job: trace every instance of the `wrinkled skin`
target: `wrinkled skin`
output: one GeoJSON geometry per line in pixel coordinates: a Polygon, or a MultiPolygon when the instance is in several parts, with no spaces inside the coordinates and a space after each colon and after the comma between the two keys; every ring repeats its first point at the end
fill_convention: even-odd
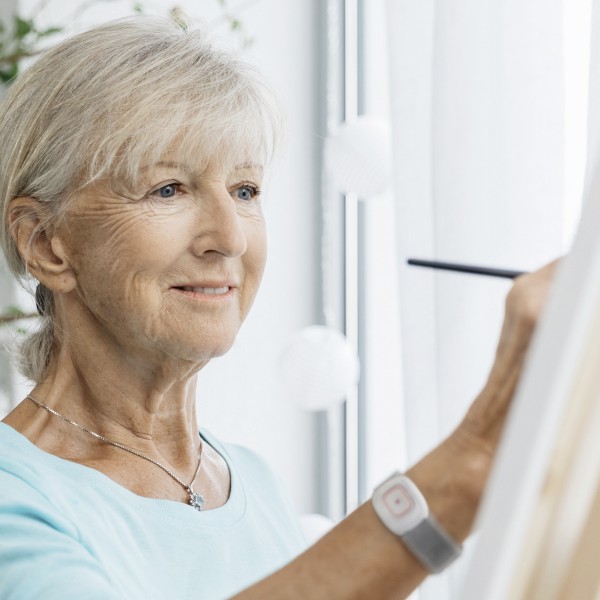
{"type": "MultiPolygon", "coordinates": [[[[169,465],[186,479],[195,471],[199,447],[195,409],[195,373],[211,358],[228,350],[256,294],[265,261],[265,232],[259,203],[252,199],[252,190],[260,185],[260,170],[209,165],[194,169],[173,166],[176,157],[166,157],[165,164],[149,169],[147,190],[136,199],[117,195],[101,184],[77,197],[63,226],[29,245],[37,211],[35,199],[16,199],[12,212],[31,215],[16,232],[17,243],[33,274],[54,291],[61,330],[61,348],[34,394],[64,414],[169,465]],[[221,298],[180,289],[185,286],[232,286],[221,298]]],[[[507,298],[505,318],[495,361],[485,385],[456,431],[407,472],[427,499],[432,514],[454,539],[462,542],[471,530],[535,326],[545,300],[556,263],[518,279],[507,298]]],[[[428,574],[424,568],[375,515],[371,503],[367,501],[320,541],[282,569],[239,594],[239,599],[317,599],[406,598],[428,574]]],[[[153,465],[117,449],[99,444],[25,400],[4,420],[44,450],[97,469],[139,495],[187,502],[186,494],[171,478],[153,465]]],[[[229,473],[221,458],[208,446],[197,483],[207,500],[206,509],[222,506],[229,494],[229,473]]]]}
{"type": "MultiPolygon", "coordinates": [[[[62,223],[30,243],[33,228],[39,220],[40,205],[32,198],[15,199],[12,206],[13,217],[29,215],[16,232],[16,239],[33,275],[54,292],[61,347],[42,382],[33,391],[33,395],[63,414],[112,440],[117,440],[169,466],[184,479],[190,479],[198,464],[199,442],[195,406],[195,373],[214,357],[229,350],[257,294],[266,259],[266,235],[260,199],[263,168],[248,161],[232,165],[218,159],[199,165],[180,165],[172,152],[144,170],[142,191],[131,196],[117,193],[102,181],[76,194],[62,223]]],[[[186,500],[186,492],[162,470],[120,450],[105,447],[25,400],[6,421],[46,451],[96,468],[140,495],[186,500]]],[[[223,459],[207,447],[197,482],[207,497],[206,509],[224,504],[229,494],[229,474],[223,459]]]]}

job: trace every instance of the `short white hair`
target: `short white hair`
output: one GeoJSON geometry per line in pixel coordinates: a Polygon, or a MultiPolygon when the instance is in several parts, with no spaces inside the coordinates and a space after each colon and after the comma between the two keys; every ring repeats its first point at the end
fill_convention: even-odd
{"type": "MultiPolygon", "coordinates": [[[[47,51],[13,83],[0,106],[0,201],[2,208],[1,242],[10,270],[22,282],[27,282],[27,267],[19,253],[9,227],[7,210],[12,199],[25,196],[36,198],[46,209],[47,221],[40,224],[40,231],[56,223],[63,216],[74,193],[92,182],[101,180],[119,189],[134,192],[139,184],[140,169],[145,164],[153,164],[176,142],[179,159],[192,164],[215,157],[231,160],[252,161],[268,166],[278,146],[282,123],[278,100],[257,70],[234,55],[211,45],[202,32],[183,28],[167,18],[138,16],[111,22],[70,38],[47,51]]],[[[40,329],[26,340],[21,349],[20,370],[32,380],[40,382],[58,343],[55,329],[52,293],[42,286],[40,298],[47,308],[40,329]]]]}

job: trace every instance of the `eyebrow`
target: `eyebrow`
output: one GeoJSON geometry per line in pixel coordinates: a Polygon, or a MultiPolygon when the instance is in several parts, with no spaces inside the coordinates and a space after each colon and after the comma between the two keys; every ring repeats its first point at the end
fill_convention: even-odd
{"type": "Polygon", "coordinates": [[[159,161],[151,165],[145,165],[140,168],[141,171],[145,171],[152,168],[159,167],[163,167],[179,169],[186,172],[192,172],[193,170],[190,166],[185,164],[179,163],[172,161],[159,161]]]}
{"type": "Polygon", "coordinates": [[[241,163],[235,166],[235,169],[239,170],[246,169],[254,169],[262,171],[264,170],[262,165],[260,164],[247,161],[248,162],[241,163]]]}
{"type": "MultiPolygon", "coordinates": [[[[185,172],[192,173],[194,170],[189,165],[172,161],[159,161],[152,165],[145,165],[140,168],[141,171],[145,171],[151,168],[158,167],[165,167],[169,168],[180,169],[185,172]]],[[[265,170],[261,164],[246,161],[235,166],[235,170],[254,169],[261,171],[265,170]]]]}

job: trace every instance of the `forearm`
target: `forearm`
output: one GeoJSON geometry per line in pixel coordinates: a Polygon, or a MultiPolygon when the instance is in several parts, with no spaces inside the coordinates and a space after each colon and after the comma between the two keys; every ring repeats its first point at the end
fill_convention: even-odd
{"type": "MultiPolygon", "coordinates": [[[[284,568],[237,596],[239,600],[270,598],[293,600],[303,598],[344,600],[370,598],[405,598],[421,583],[428,573],[405,547],[401,541],[382,524],[369,501],[360,507],[312,547],[284,568]]],[[[462,447],[450,438],[410,470],[408,474],[426,496],[432,513],[456,541],[462,542],[470,531],[484,480],[487,474],[487,465],[476,457],[470,457],[462,447]]]]}
{"type": "MultiPolygon", "coordinates": [[[[401,541],[382,524],[369,501],[360,507],[313,546],[285,567],[237,596],[238,600],[272,598],[291,600],[310,598],[316,600],[349,600],[369,598],[406,598],[429,574],[406,548],[401,541]]],[[[488,382],[465,419],[454,433],[407,472],[427,500],[431,513],[456,542],[463,542],[470,533],[493,460],[492,446],[497,444],[496,428],[490,429],[480,410],[505,406],[512,396],[523,357],[514,352],[511,359],[502,363],[500,372],[493,370],[488,382]]]]}
{"type": "MultiPolygon", "coordinates": [[[[535,273],[519,278],[507,299],[507,311],[494,363],[486,384],[457,430],[407,473],[426,498],[431,513],[456,542],[462,542],[470,533],[487,480],[505,420],[523,365],[530,340],[555,266],[550,265],[535,273]]],[[[239,600],[274,598],[284,600],[309,599],[348,600],[371,598],[405,598],[429,575],[397,537],[381,523],[369,500],[311,548],[285,567],[237,596],[239,600]]]]}

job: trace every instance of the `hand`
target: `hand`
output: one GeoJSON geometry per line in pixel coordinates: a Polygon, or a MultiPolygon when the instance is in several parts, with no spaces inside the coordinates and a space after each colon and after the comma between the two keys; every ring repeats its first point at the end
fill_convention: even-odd
{"type": "MultiPolygon", "coordinates": [[[[456,431],[407,472],[427,499],[431,512],[449,534],[458,542],[464,540],[470,532],[489,472],[508,409],[521,373],[528,347],[547,295],[557,261],[537,271],[518,278],[507,298],[505,318],[494,363],[486,384],[456,431]]],[[[309,597],[313,599],[406,598],[427,575],[427,571],[395,536],[386,529],[376,515],[370,502],[366,502],[308,550],[285,567],[235,598],[250,600],[274,597],[292,600],[309,597]]]]}
{"type": "Polygon", "coordinates": [[[445,440],[408,472],[428,500],[433,514],[438,515],[446,528],[458,541],[464,539],[470,531],[488,478],[508,411],[520,378],[531,339],[543,308],[558,261],[554,261],[541,269],[517,278],[506,300],[505,316],[494,362],[485,385],[456,430],[445,440]]]}
{"type": "Polygon", "coordinates": [[[494,362],[484,388],[472,405],[456,433],[459,436],[465,436],[464,442],[473,444],[475,448],[492,457],[495,453],[508,411],[524,366],[526,356],[534,331],[543,309],[559,260],[556,260],[534,272],[518,277],[508,295],[506,300],[504,320],[494,362]]]}

